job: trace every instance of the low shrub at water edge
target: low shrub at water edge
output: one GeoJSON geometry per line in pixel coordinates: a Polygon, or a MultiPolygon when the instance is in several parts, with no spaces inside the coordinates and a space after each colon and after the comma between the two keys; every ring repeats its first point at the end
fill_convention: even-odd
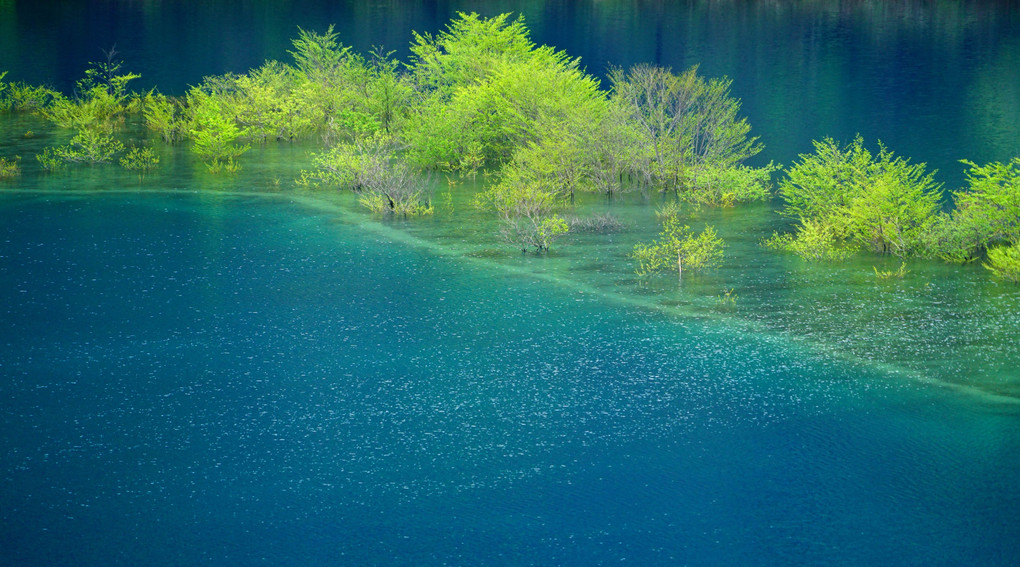
{"type": "Polygon", "coordinates": [[[20,157],[16,156],[14,159],[0,158],[0,180],[15,177],[21,175],[20,161],[20,157]]]}
{"type": "Polygon", "coordinates": [[[997,277],[1016,284],[1020,283],[1020,244],[1015,244],[1008,246],[1002,246],[990,249],[988,252],[988,261],[983,265],[997,277]]]}
{"type": "Polygon", "coordinates": [[[626,228],[624,224],[616,217],[610,213],[601,214],[598,213],[587,216],[571,216],[566,219],[570,232],[581,233],[603,233],[620,232],[626,228]]]}

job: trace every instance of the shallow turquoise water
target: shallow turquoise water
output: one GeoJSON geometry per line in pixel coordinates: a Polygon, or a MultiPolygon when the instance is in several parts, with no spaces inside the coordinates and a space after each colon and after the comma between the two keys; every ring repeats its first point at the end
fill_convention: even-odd
{"type": "Polygon", "coordinates": [[[17,564],[545,564],[588,565],[624,561],[640,564],[1012,564],[1016,557],[1020,429],[1017,403],[919,381],[865,360],[804,346],[780,334],[747,330],[736,312],[707,316],[629,302],[547,274],[512,255],[484,261],[438,250],[407,237],[406,228],[379,223],[303,194],[160,193],[151,191],[101,194],[6,194],[1,206],[3,312],[0,351],[5,379],[0,387],[2,555],[17,564]]]}

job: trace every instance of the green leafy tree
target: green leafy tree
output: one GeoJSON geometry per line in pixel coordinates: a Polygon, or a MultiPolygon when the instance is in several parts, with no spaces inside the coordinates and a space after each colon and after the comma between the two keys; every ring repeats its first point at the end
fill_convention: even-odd
{"type": "Polygon", "coordinates": [[[836,227],[825,219],[803,218],[800,223],[796,235],[790,233],[776,234],[764,242],[765,247],[777,250],[783,250],[791,252],[808,261],[840,262],[849,258],[858,251],[859,247],[855,244],[847,242],[842,227],[836,227]]]}
{"type": "MultiPolygon", "coordinates": [[[[443,31],[436,35],[414,33],[411,48],[410,66],[414,80],[420,91],[429,93],[437,92],[441,99],[450,99],[456,89],[470,86],[485,79],[499,62],[521,62],[536,56],[536,48],[522,17],[510,23],[508,12],[491,18],[482,18],[476,13],[460,13],[443,31]]],[[[548,54],[554,51],[550,48],[539,48],[541,53],[548,54]]]]}
{"type": "Polygon", "coordinates": [[[997,277],[1016,284],[1020,283],[1020,244],[1013,244],[1011,245],[994,247],[988,250],[988,260],[983,265],[997,277]]]}
{"type": "Polygon", "coordinates": [[[995,162],[981,166],[969,161],[962,162],[969,167],[967,175],[968,187],[954,193],[955,209],[952,214],[952,228],[961,235],[959,245],[961,252],[975,254],[983,248],[999,242],[1020,243],[1020,156],[1007,163],[995,162]]]}
{"type": "Polygon", "coordinates": [[[816,153],[799,156],[799,161],[787,170],[787,178],[780,184],[779,193],[785,202],[782,214],[798,219],[797,233],[787,247],[808,259],[836,259],[844,256],[845,251],[858,246],[863,246],[880,253],[887,253],[902,257],[928,254],[929,235],[939,223],[941,185],[934,182],[934,172],[928,174],[925,163],[912,164],[906,159],[896,156],[881,144],[879,154],[873,154],[864,147],[862,138],[858,135],[852,143],[843,146],[829,138],[814,142],[816,153]]]}
{"type": "Polygon", "coordinates": [[[241,133],[229,108],[225,108],[222,97],[193,87],[187,95],[189,111],[191,115],[189,134],[193,141],[191,150],[205,162],[210,172],[217,173],[224,171],[232,173],[237,171],[240,166],[236,160],[244,153],[249,150],[251,146],[236,144],[241,133]]]}
{"type": "Polygon", "coordinates": [[[772,174],[780,167],[771,163],[758,169],[745,166],[725,167],[707,166],[703,168],[697,179],[693,180],[686,191],[681,194],[681,198],[689,202],[714,206],[730,207],[740,203],[767,201],[771,197],[772,174]]]}
{"type": "Polygon", "coordinates": [[[476,203],[479,207],[494,209],[501,218],[500,235],[505,242],[517,246],[524,252],[531,250],[537,253],[547,252],[557,238],[569,232],[569,223],[557,213],[561,208],[562,199],[558,197],[546,187],[517,176],[505,176],[495,186],[477,196],[476,203]]]}
{"type": "Polygon", "coordinates": [[[482,164],[499,165],[507,163],[518,149],[540,143],[552,133],[563,133],[565,123],[583,123],[578,117],[592,114],[604,98],[597,81],[580,70],[577,61],[547,46],[535,47],[522,20],[508,23],[506,14],[488,19],[463,14],[437,37],[415,35],[411,72],[421,100],[416,104],[404,134],[409,144],[410,158],[424,167],[439,169],[475,168],[482,164]]]}
{"type": "Polygon", "coordinates": [[[940,208],[940,186],[933,181],[933,174],[923,175],[924,164],[909,165],[903,160],[896,160],[870,178],[868,183],[849,205],[847,215],[852,238],[876,252],[903,257],[923,254],[924,237],[932,228],[940,208]]]}
{"type": "Polygon", "coordinates": [[[49,104],[38,110],[43,116],[61,128],[74,129],[109,129],[124,121],[125,115],[133,108],[131,94],[127,87],[129,82],[141,76],[137,74],[121,72],[122,62],[116,58],[116,50],[105,51],[106,61],[95,62],[85,71],[85,77],[77,81],[74,97],[70,98],[55,93],[49,104]]]}
{"type": "Polygon", "coordinates": [[[294,51],[288,52],[293,56],[297,69],[298,83],[295,94],[301,105],[301,114],[308,118],[310,127],[320,132],[328,145],[341,140],[348,140],[375,132],[380,124],[369,108],[369,86],[372,81],[372,71],[366,63],[365,59],[340,42],[339,35],[331,24],[324,34],[299,28],[299,37],[293,40],[294,51]]]}
{"type": "Polygon", "coordinates": [[[0,110],[40,113],[51,105],[61,95],[55,91],[46,87],[32,85],[17,81],[7,84],[7,96],[0,100],[0,110]]]}
{"type": "Polygon", "coordinates": [[[638,263],[637,274],[643,276],[659,272],[676,270],[678,277],[682,278],[684,270],[699,270],[717,266],[722,261],[724,244],[712,226],[708,226],[700,233],[695,235],[689,226],[682,224],[678,216],[670,216],[665,221],[658,239],[649,244],[639,243],[635,246],[631,255],[638,263]]]}
{"type": "Polygon", "coordinates": [[[10,179],[21,175],[20,158],[16,156],[14,159],[11,159],[0,157],[0,180],[10,179]]]}
{"type": "Polygon", "coordinates": [[[416,216],[432,214],[434,210],[431,202],[432,188],[430,176],[420,174],[399,157],[399,144],[393,137],[379,133],[350,142],[341,142],[313,159],[315,167],[312,171],[303,171],[298,181],[299,185],[350,190],[359,194],[359,202],[374,212],[387,213],[403,216],[416,216]]]}
{"type": "Polygon", "coordinates": [[[156,169],[159,164],[159,157],[152,148],[145,148],[133,147],[125,156],[120,159],[120,165],[130,171],[135,171],[138,175],[140,180],[148,173],[156,169]]]}
{"type": "Polygon", "coordinates": [[[393,134],[407,117],[414,92],[414,88],[409,78],[400,73],[400,63],[392,58],[393,52],[385,52],[377,47],[370,52],[369,67],[369,79],[366,104],[368,110],[386,133],[393,134]]]}
{"type": "Polygon", "coordinates": [[[48,149],[37,157],[46,168],[52,170],[58,169],[62,164],[92,164],[107,163],[113,160],[114,155],[124,150],[124,145],[113,137],[110,131],[98,126],[90,128],[84,128],[65,145],[48,149]]]}
{"type": "Polygon", "coordinates": [[[610,73],[613,97],[626,106],[641,135],[647,157],[642,172],[647,182],[663,191],[673,189],[678,191],[696,183],[700,173],[707,167],[720,168],[735,167],[762,150],[757,138],[749,137],[750,127],[745,118],[739,118],[740,101],[730,96],[731,79],[725,78],[706,80],[697,75],[697,67],[692,67],[678,76],[669,69],[640,63],[628,70],[617,68],[610,73]]]}
{"type": "Polygon", "coordinates": [[[630,118],[628,109],[616,99],[607,100],[602,112],[591,114],[580,137],[581,157],[588,185],[592,191],[609,196],[630,191],[639,185],[632,182],[635,173],[642,170],[643,156],[640,148],[641,140],[641,132],[637,126],[630,118]]]}
{"type": "Polygon", "coordinates": [[[144,96],[143,103],[143,114],[146,126],[150,130],[158,133],[164,142],[172,144],[182,139],[185,133],[186,127],[184,119],[183,107],[179,100],[168,97],[152,90],[144,96]]]}
{"type": "Polygon", "coordinates": [[[851,143],[844,146],[831,138],[812,141],[815,151],[811,154],[801,154],[793,165],[785,171],[786,177],[779,185],[778,193],[785,203],[781,211],[784,216],[799,219],[835,218],[839,216],[849,205],[865,181],[873,160],[871,152],[864,147],[863,139],[859,134],[851,143]]]}
{"type": "Polygon", "coordinates": [[[241,132],[240,136],[245,139],[261,143],[271,140],[292,140],[313,129],[310,121],[307,116],[307,111],[295,95],[297,81],[292,68],[275,61],[271,61],[245,75],[237,77],[233,95],[236,119],[241,132]]]}

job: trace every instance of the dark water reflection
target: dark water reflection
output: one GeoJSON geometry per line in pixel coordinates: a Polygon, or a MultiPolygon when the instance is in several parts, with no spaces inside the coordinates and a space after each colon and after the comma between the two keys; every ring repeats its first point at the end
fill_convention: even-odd
{"type": "Polygon", "coordinates": [[[698,63],[707,76],[728,75],[756,134],[767,144],[762,159],[790,163],[797,154],[810,150],[810,140],[827,136],[848,140],[859,132],[871,143],[878,138],[898,153],[939,168],[950,188],[963,180],[958,160],[1006,160],[1020,151],[1020,13],[1015,2],[842,1],[612,2],[577,1],[391,2],[250,1],[162,2],[96,1],[35,2],[10,0],[0,3],[0,68],[12,71],[8,79],[51,84],[68,91],[90,61],[115,44],[130,69],[143,74],[137,85],[179,94],[206,75],[246,71],[269,59],[284,60],[298,26],[320,30],[335,23],[344,42],[362,53],[380,44],[406,57],[412,31],[437,32],[460,10],[492,15],[505,11],[524,15],[537,43],[551,44],[581,58],[590,72],[601,76],[609,66],[653,62],[681,69],[698,63]]]}

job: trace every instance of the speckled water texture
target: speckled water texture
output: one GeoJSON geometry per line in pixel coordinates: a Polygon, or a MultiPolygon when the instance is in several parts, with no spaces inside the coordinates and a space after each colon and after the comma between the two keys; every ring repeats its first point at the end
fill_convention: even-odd
{"type": "MultiPolygon", "coordinates": [[[[46,176],[30,157],[62,136],[33,118],[2,116],[0,155],[24,155],[25,174],[0,189],[0,565],[1015,565],[1020,553],[1020,291],[993,279],[980,267],[916,261],[903,279],[876,280],[873,268],[896,269],[897,261],[864,256],[842,265],[814,265],[760,248],[758,240],[785,226],[768,205],[694,212],[694,222],[715,224],[728,245],[724,267],[709,273],[639,280],[626,256],[635,242],[656,235],[655,196],[580,200],[580,211],[613,212],[629,226],[622,234],[566,236],[547,257],[522,256],[498,241],[491,216],[469,205],[483,178],[439,184],[435,219],[385,220],[361,212],[354,197],[296,189],[290,184],[315,144],[271,145],[246,153],[238,176],[211,176],[189,162],[185,148],[162,148],[163,168],[143,180],[113,167],[82,168],[46,176]]],[[[615,32],[661,23],[659,61],[682,67],[701,59],[707,75],[728,74],[771,158],[787,163],[820,135],[880,137],[898,152],[946,169],[957,159],[1006,159],[1017,128],[1000,99],[1017,93],[1015,12],[912,2],[897,12],[866,1],[842,6],[691,3],[651,17],[632,16],[627,3],[492,3],[486,9],[525,11],[539,42],[554,43],[595,65],[615,32]],[[748,42],[781,42],[787,57],[768,50],[740,58],[748,42]],[[883,72],[892,53],[907,71],[894,77],[883,72]]],[[[266,29],[264,57],[282,58],[294,24],[322,28],[254,2],[218,12],[228,23],[248,18],[266,29]]],[[[382,33],[381,7],[337,3],[340,28],[382,33]]],[[[654,26],[606,56],[621,64],[655,58],[654,26]]],[[[0,20],[26,37],[37,9],[0,1],[0,20]]],[[[436,27],[410,9],[389,24],[403,36],[436,27]]],[[[134,3],[115,3],[118,13],[134,14],[134,3]]]]}

